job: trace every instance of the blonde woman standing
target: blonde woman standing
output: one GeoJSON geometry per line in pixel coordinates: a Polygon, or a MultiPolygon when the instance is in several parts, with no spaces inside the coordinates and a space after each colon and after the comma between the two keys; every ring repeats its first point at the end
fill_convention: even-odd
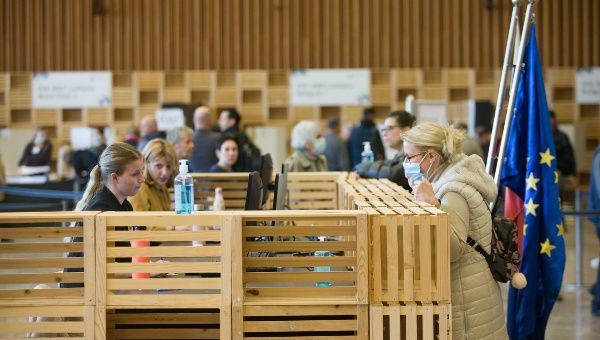
{"type": "Polygon", "coordinates": [[[145,180],[142,184],[137,194],[129,198],[134,211],[167,211],[171,210],[171,201],[168,189],[172,186],[175,175],[176,177],[177,156],[172,145],[163,139],[154,139],[147,143],[142,152],[145,168],[144,174],[145,180]]]}
{"type": "Polygon", "coordinates": [[[452,321],[453,339],[507,339],[502,300],[498,283],[494,280],[485,260],[478,252],[467,243],[468,235],[490,252],[492,226],[491,215],[486,205],[496,199],[497,188],[491,176],[486,173],[482,158],[475,155],[467,156],[462,153],[462,144],[463,133],[449,126],[436,123],[421,123],[403,135],[405,159],[403,163],[405,174],[417,200],[429,203],[434,205],[447,213],[450,227],[451,251],[451,281],[452,321]]]}

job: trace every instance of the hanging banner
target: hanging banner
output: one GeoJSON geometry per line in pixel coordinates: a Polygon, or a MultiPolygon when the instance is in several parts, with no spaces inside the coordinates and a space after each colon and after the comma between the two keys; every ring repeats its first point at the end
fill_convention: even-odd
{"type": "Polygon", "coordinates": [[[111,105],[112,98],[111,94],[112,90],[112,76],[111,72],[99,71],[101,72],[44,72],[34,73],[32,83],[32,108],[103,108],[111,105]]]}
{"type": "Polygon", "coordinates": [[[370,70],[366,69],[299,69],[292,72],[290,76],[290,102],[291,106],[336,106],[349,105],[366,106],[370,105],[370,70]]]}
{"type": "Polygon", "coordinates": [[[576,102],[579,104],[600,104],[600,68],[582,68],[577,71],[576,80],[576,102]]]}

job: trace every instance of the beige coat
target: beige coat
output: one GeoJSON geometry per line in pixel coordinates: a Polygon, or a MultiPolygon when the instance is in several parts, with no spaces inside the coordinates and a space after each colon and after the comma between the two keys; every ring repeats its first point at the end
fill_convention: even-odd
{"type": "Polygon", "coordinates": [[[491,176],[486,173],[482,159],[477,155],[467,156],[462,155],[459,160],[437,170],[432,179],[433,188],[437,198],[441,200],[441,209],[448,213],[451,230],[451,290],[453,339],[507,339],[503,304],[498,283],[494,280],[483,256],[465,242],[469,235],[489,252],[491,241],[491,215],[486,204],[496,199],[497,189],[491,176]]]}
{"type": "Polygon", "coordinates": [[[306,157],[304,153],[300,151],[295,151],[284,163],[287,170],[291,172],[316,172],[327,171],[327,162],[324,156],[320,155],[316,155],[316,159],[312,160],[306,157]]]}

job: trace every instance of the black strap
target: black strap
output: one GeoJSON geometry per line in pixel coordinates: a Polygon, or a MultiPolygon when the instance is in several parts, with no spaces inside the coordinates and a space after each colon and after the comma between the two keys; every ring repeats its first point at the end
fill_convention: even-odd
{"type": "Polygon", "coordinates": [[[467,243],[476,250],[477,250],[487,261],[490,256],[484,249],[484,248],[479,245],[476,241],[469,236],[467,238],[467,243]]]}

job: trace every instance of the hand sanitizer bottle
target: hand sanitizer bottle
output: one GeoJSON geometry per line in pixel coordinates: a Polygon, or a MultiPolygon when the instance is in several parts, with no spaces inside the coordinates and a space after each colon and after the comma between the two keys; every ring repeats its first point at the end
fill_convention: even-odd
{"type": "Polygon", "coordinates": [[[179,173],[176,177],[174,181],[175,201],[175,212],[178,214],[192,214],[194,205],[193,190],[193,180],[192,176],[188,173],[188,169],[187,160],[183,159],[179,161],[179,173]]]}
{"type": "Polygon", "coordinates": [[[361,158],[362,162],[374,162],[374,155],[372,149],[371,151],[371,147],[370,142],[363,142],[364,148],[361,154],[361,158]]]}
{"type": "MultiPolygon", "coordinates": [[[[330,272],[331,270],[330,266],[315,266],[314,268],[314,272],[330,272]]],[[[332,286],[332,282],[326,281],[317,281],[316,283],[315,281],[315,286],[320,287],[327,287],[332,286]]],[[[315,251],[313,256],[331,256],[331,252],[329,251],[315,251]]],[[[318,238],[320,242],[324,242],[325,240],[325,236],[319,236],[318,238]]]]}

